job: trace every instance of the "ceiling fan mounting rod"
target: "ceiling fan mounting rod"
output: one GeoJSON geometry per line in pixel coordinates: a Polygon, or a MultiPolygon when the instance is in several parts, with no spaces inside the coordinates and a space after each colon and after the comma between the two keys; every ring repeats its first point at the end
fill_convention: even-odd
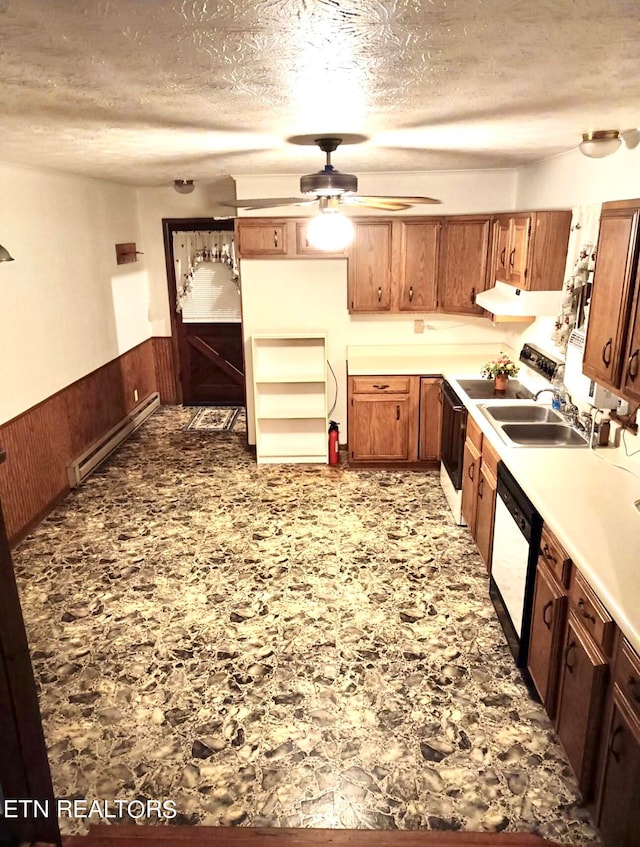
{"type": "Polygon", "coordinates": [[[318,146],[326,155],[326,166],[331,168],[331,153],[335,151],[342,142],[342,138],[336,137],[321,137],[315,140],[315,142],[318,146]]]}

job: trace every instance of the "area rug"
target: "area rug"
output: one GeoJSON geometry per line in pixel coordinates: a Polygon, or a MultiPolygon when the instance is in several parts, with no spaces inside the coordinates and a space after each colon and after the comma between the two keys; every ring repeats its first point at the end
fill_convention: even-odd
{"type": "Polygon", "coordinates": [[[189,423],[184,429],[189,430],[221,432],[246,432],[246,415],[244,407],[205,407],[197,410],[189,423]]]}

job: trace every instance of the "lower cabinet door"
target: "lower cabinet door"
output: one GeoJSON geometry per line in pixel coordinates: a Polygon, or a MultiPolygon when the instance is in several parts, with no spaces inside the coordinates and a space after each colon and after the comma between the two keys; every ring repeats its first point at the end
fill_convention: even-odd
{"type": "Polygon", "coordinates": [[[349,441],[351,458],[356,461],[414,461],[417,445],[412,445],[410,437],[412,416],[416,414],[409,395],[361,396],[352,397],[352,412],[349,423],[349,441]]]}
{"type": "Polygon", "coordinates": [[[567,603],[566,591],[560,587],[542,560],[540,558],[537,566],[528,661],[528,668],[533,681],[548,714],[551,718],[555,717],[560,653],[567,603]]]}
{"type": "Polygon", "coordinates": [[[493,531],[495,511],[497,480],[482,460],[480,471],[480,476],[478,485],[477,498],[475,537],[477,547],[488,571],[490,573],[493,541],[493,531]]]}
{"type": "Polygon", "coordinates": [[[589,800],[592,790],[593,767],[599,743],[599,734],[608,668],[607,660],[581,625],[574,613],[570,611],[562,657],[560,690],[556,723],[556,731],[578,781],[583,800],[589,800]]]}
{"type": "Polygon", "coordinates": [[[419,438],[419,459],[423,461],[435,461],[440,459],[440,454],[442,419],[442,401],[441,378],[434,378],[422,377],[420,381],[420,415],[419,438]]]}
{"type": "Polygon", "coordinates": [[[473,442],[467,437],[464,448],[462,487],[462,513],[474,538],[476,534],[477,506],[477,496],[480,472],[480,452],[473,442]]]}
{"type": "Polygon", "coordinates": [[[603,779],[599,810],[598,824],[605,843],[609,847],[640,847],[640,796],[639,792],[640,780],[640,723],[628,707],[618,690],[614,687],[614,699],[612,716],[605,757],[603,779]]]}

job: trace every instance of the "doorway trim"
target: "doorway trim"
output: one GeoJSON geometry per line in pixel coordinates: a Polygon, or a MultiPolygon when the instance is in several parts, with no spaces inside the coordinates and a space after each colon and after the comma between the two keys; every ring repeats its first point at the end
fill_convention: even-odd
{"type": "Polygon", "coordinates": [[[175,274],[175,258],[173,250],[173,236],[174,232],[207,231],[217,229],[234,232],[235,228],[235,218],[228,218],[199,217],[195,218],[162,218],[163,235],[169,302],[169,308],[171,328],[171,344],[173,363],[175,394],[179,405],[183,405],[184,400],[182,386],[180,357],[179,353],[177,321],[175,305],[177,297],[177,286],[175,274]]]}

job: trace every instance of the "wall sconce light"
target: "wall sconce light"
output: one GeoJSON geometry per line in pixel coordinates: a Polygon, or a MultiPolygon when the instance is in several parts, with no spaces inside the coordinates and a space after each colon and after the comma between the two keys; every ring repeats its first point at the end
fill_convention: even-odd
{"type": "Polygon", "coordinates": [[[183,194],[188,194],[193,192],[195,188],[194,181],[192,180],[185,180],[176,179],[174,182],[174,188],[176,192],[183,194]]]}
{"type": "Polygon", "coordinates": [[[583,133],[583,140],[578,146],[583,155],[592,158],[602,158],[610,155],[616,152],[619,148],[621,144],[620,132],[617,130],[606,130],[583,133]]]}
{"type": "Polygon", "coordinates": [[[0,262],[9,261],[14,261],[13,257],[12,257],[6,249],[1,244],[0,246],[0,262]]]}

